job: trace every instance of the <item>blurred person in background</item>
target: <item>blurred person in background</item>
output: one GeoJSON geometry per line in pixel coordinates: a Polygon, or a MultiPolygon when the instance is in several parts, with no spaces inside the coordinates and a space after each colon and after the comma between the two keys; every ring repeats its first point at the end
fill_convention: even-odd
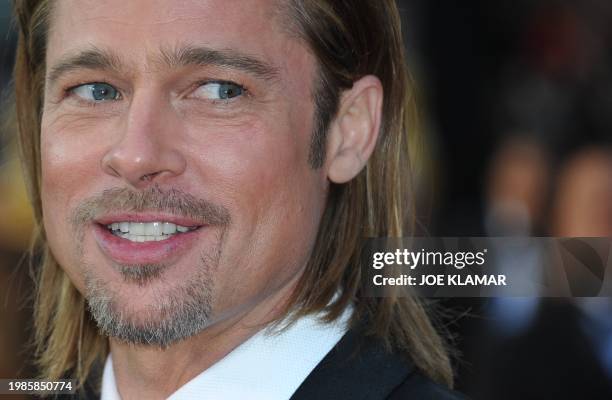
{"type": "MultiPolygon", "coordinates": [[[[582,148],[607,149],[612,137],[612,39],[612,2],[605,0],[570,1],[558,0],[479,1],[475,0],[453,3],[422,0],[403,1],[408,26],[415,30],[410,36],[419,58],[414,64],[425,96],[431,130],[439,147],[440,190],[430,233],[443,236],[500,235],[517,234],[539,236],[558,235],[555,225],[569,223],[552,211],[563,201],[576,214],[586,203],[561,200],[560,196],[568,197],[566,190],[557,189],[561,172],[582,148]]],[[[459,345],[464,355],[459,363],[458,386],[477,399],[518,398],[611,398],[608,376],[602,372],[600,361],[606,346],[593,346],[580,323],[583,306],[576,307],[571,299],[482,299],[453,299],[446,302],[454,308],[468,308],[473,318],[463,318],[455,327],[461,338],[459,345]],[[569,374],[577,379],[561,379],[569,374]]],[[[602,234],[600,227],[609,221],[605,202],[598,202],[597,209],[590,210],[579,230],[565,231],[565,235],[602,234]],[[589,223],[590,215],[600,219],[589,223]]],[[[520,254],[511,261],[538,263],[535,254],[520,254]]],[[[583,187],[601,184],[594,174],[583,187]]],[[[609,180],[610,172],[598,168],[609,180]]]]}
{"type": "MultiPolygon", "coordinates": [[[[522,299],[495,299],[490,310],[497,339],[494,352],[482,362],[491,367],[478,376],[479,398],[491,396],[502,399],[576,398],[605,399],[612,397],[612,304],[609,298],[544,299],[526,298],[522,299]],[[562,375],[569,379],[559,379],[562,375]]],[[[554,237],[612,237],[612,155],[607,147],[588,147],[578,151],[563,163],[558,174],[546,183],[555,189],[551,194],[552,205],[546,214],[548,232],[554,237]]]]}
{"type": "Polygon", "coordinates": [[[588,237],[612,237],[612,149],[604,146],[591,146],[582,149],[573,154],[563,165],[558,176],[553,206],[551,210],[551,232],[552,236],[567,237],[575,236],[588,237]]]}
{"type": "Polygon", "coordinates": [[[494,156],[488,169],[489,174],[486,187],[487,204],[485,225],[487,232],[490,236],[536,235],[540,231],[546,217],[545,205],[548,200],[548,196],[550,176],[550,165],[547,154],[541,146],[527,135],[517,135],[506,140],[494,156]]]}

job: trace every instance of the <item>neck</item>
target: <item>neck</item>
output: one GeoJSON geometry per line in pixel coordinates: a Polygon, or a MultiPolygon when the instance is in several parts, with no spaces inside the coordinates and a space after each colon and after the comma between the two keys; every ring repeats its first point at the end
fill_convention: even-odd
{"type": "Polygon", "coordinates": [[[282,316],[282,308],[293,288],[293,285],[265,298],[252,308],[214,323],[199,334],[163,349],[152,346],[128,344],[114,339],[110,339],[110,348],[113,359],[113,366],[117,387],[122,399],[165,399],[182,386],[220,360],[233,350],[271,322],[282,316]]]}

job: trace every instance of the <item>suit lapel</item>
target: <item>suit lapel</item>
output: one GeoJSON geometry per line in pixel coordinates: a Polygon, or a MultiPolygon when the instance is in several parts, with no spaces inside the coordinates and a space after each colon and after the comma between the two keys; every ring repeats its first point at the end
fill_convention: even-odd
{"type": "Polygon", "coordinates": [[[381,342],[377,339],[365,337],[359,329],[351,329],[315,368],[292,396],[290,400],[336,400],[345,398],[355,400],[375,400],[384,399],[403,381],[414,371],[413,365],[398,355],[386,352],[381,342]]]}

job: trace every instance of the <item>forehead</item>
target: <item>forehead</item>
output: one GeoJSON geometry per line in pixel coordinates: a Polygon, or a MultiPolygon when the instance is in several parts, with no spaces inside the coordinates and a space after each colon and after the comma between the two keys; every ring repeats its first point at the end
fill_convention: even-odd
{"type": "Polygon", "coordinates": [[[201,46],[214,49],[229,49],[256,56],[282,69],[301,69],[310,62],[310,56],[304,43],[288,32],[277,0],[63,0],[56,0],[51,16],[47,60],[85,48],[97,47],[115,52],[131,61],[145,62],[162,49],[170,49],[182,46],[201,46]]]}

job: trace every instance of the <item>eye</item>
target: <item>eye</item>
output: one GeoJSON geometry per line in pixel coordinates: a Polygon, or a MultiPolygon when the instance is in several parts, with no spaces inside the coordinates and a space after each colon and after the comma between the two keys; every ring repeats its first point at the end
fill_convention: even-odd
{"type": "Polygon", "coordinates": [[[230,82],[207,82],[198,87],[194,94],[195,97],[200,97],[212,100],[225,100],[237,97],[243,95],[246,90],[244,87],[238,84],[230,82]]]}
{"type": "Polygon", "coordinates": [[[86,83],[88,84],[83,84],[70,89],[70,92],[78,96],[87,101],[93,102],[97,102],[117,100],[121,98],[119,91],[115,88],[109,84],[105,83],[86,83]]]}

